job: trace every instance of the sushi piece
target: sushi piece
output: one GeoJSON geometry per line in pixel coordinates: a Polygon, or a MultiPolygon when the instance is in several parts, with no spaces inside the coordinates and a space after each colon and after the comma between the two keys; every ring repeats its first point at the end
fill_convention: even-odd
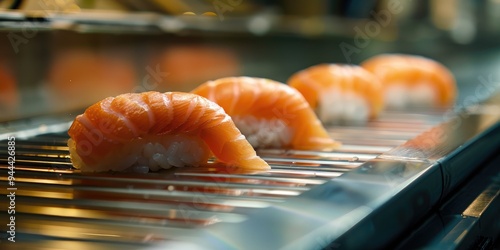
{"type": "Polygon", "coordinates": [[[217,103],[230,115],[237,126],[255,148],[282,148],[312,150],[327,150],[339,147],[340,143],[332,140],[302,95],[296,90],[286,85],[269,79],[245,77],[228,77],[206,82],[191,92],[205,97],[217,103]]]}
{"type": "Polygon", "coordinates": [[[118,51],[96,51],[89,49],[67,49],[57,53],[54,58],[47,74],[47,98],[55,109],[63,106],[67,108],[80,108],[96,102],[108,96],[115,96],[119,94],[133,92],[138,79],[135,67],[132,59],[128,52],[118,51]]]}
{"type": "Polygon", "coordinates": [[[1,114],[0,116],[8,114],[15,112],[19,104],[19,96],[18,89],[16,83],[16,79],[7,66],[8,65],[0,61],[0,110],[1,114]]]}
{"type": "Polygon", "coordinates": [[[300,71],[292,75],[288,81],[289,85],[297,89],[305,98],[315,111],[322,122],[326,124],[362,124],[371,119],[375,119],[384,107],[383,102],[382,85],[376,76],[359,66],[353,65],[329,64],[319,64],[300,71]]]}
{"type": "Polygon", "coordinates": [[[255,154],[256,152],[236,127],[231,119],[220,106],[200,96],[188,93],[176,92],[161,93],[157,92],[143,92],[126,94],[106,98],[92,105],[82,114],[76,117],[68,132],[71,137],[68,142],[71,159],[75,167],[85,171],[93,172],[110,170],[119,171],[132,167],[152,170],[167,169],[172,167],[195,166],[204,165],[212,154],[221,162],[244,169],[263,170],[270,168],[268,164],[255,154]]]}
{"type": "Polygon", "coordinates": [[[382,54],[368,59],[363,62],[361,66],[373,73],[380,79],[384,88],[384,98],[387,107],[393,109],[420,108],[443,108],[450,107],[454,103],[457,93],[456,83],[453,75],[445,66],[431,59],[419,56],[399,54],[382,54]]]}
{"type": "Polygon", "coordinates": [[[156,68],[153,70],[161,73],[155,74],[143,85],[144,89],[155,87],[154,91],[176,91],[189,92],[201,83],[213,79],[240,74],[240,62],[238,57],[235,52],[227,48],[220,48],[207,45],[174,45],[170,44],[163,50],[155,53],[150,60],[150,64],[156,68]],[[195,70],[196,74],[192,74],[195,70]]]}

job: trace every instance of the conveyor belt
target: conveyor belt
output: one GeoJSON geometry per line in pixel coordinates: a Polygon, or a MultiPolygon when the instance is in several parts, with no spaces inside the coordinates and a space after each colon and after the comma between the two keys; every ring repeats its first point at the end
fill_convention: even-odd
{"type": "MultiPolygon", "coordinates": [[[[66,144],[68,138],[63,128],[70,123],[59,124],[60,133],[39,133],[32,136],[34,129],[29,137],[20,132],[16,138],[15,185],[16,191],[16,249],[43,249],[58,245],[74,249],[108,249],[114,247],[121,249],[135,248],[161,242],[189,241],[197,231],[210,225],[243,222],[256,212],[285,202],[332,180],[385,153],[398,152],[396,148],[440,123],[443,119],[442,114],[434,113],[405,114],[393,112],[383,114],[381,118],[364,126],[327,128],[334,138],[345,143],[340,149],[333,151],[308,151],[275,149],[259,150],[258,154],[271,165],[272,170],[256,173],[242,173],[220,165],[204,168],[180,168],[145,174],[131,173],[81,173],[72,167],[66,144]]],[[[9,194],[8,185],[7,143],[3,140],[4,149],[0,151],[0,187],[0,194],[4,197],[9,194]]],[[[8,222],[8,199],[2,199],[0,205],[0,222],[8,222]]],[[[6,233],[0,231],[4,245],[6,233]]]]}

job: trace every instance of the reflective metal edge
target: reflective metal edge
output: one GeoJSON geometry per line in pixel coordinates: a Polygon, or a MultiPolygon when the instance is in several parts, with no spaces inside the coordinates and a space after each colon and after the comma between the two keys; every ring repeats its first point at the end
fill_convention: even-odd
{"type": "Polygon", "coordinates": [[[500,155],[497,154],[495,158],[487,163],[484,167],[457,192],[449,199],[420,226],[401,240],[399,244],[393,248],[396,249],[490,249],[495,239],[500,236],[500,221],[499,217],[500,205],[500,155]]]}
{"type": "MultiPolygon", "coordinates": [[[[446,228],[445,233],[434,242],[430,244],[430,248],[437,249],[488,249],[488,245],[493,244],[494,239],[500,236],[500,221],[499,217],[500,205],[500,182],[499,181],[490,185],[471,203],[463,213],[455,216],[455,221],[446,228]]],[[[498,179],[500,175],[496,175],[498,179]]]]}
{"type": "Polygon", "coordinates": [[[473,171],[481,162],[477,160],[487,156],[500,146],[499,112],[484,112],[472,113],[464,110],[448,121],[433,128],[402,145],[373,160],[366,162],[356,169],[288,200],[283,203],[264,208],[250,215],[245,222],[230,224],[220,223],[201,230],[191,243],[203,249],[320,249],[328,247],[330,249],[359,249],[383,247],[405,229],[413,224],[429,211],[448,192],[464,178],[466,173],[473,171]],[[465,160],[467,164],[461,165],[457,163],[465,160]]]}

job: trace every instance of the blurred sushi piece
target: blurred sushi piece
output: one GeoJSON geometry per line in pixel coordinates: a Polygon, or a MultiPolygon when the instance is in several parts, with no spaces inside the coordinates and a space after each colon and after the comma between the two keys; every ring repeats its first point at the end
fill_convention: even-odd
{"type": "MultiPolygon", "coordinates": [[[[150,83],[145,86],[151,88],[145,90],[156,91],[176,91],[189,92],[200,84],[208,80],[240,74],[240,64],[239,59],[234,51],[228,49],[215,47],[206,45],[170,45],[152,58],[149,67],[154,68],[157,73],[151,77],[150,81],[155,83],[150,83]]],[[[152,71],[150,68],[149,73],[152,71]]]]}
{"type": "Polygon", "coordinates": [[[9,67],[4,62],[0,62],[0,111],[2,114],[11,113],[15,112],[17,110],[19,103],[19,95],[16,80],[9,67]]]}
{"type": "Polygon", "coordinates": [[[434,60],[420,56],[400,54],[383,54],[375,56],[364,61],[361,66],[376,75],[380,80],[384,87],[384,97],[387,108],[392,109],[415,109],[444,108],[451,107],[454,103],[457,93],[457,89],[455,79],[450,70],[440,63],[434,60]]]}
{"type": "Polygon", "coordinates": [[[54,105],[63,105],[67,107],[83,107],[109,96],[132,92],[136,86],[137,76],[136,70],[131,58],[124,53],[118,52],[99,52],[88,49],[67,49],[56,54],[53,60],[47,77],[50,102],[54,105]]]}
{"type": "Polygon", "coordinates": [[[375,119],[384,107],[382,91],[382,85],[376,76],[359,66],[353,65],[329,64],[319,64],[300,71],[294,74],[289,78],[288,83],[291,87],[296,88],[305,98],[314,110],[322,122],[326,124],[363,124],[371,119],[375,119]]]}
{"type": "Polygon", "coordinates": [[[221,106],[232,118],[236,125],[255,148],[283,148],[309,150],[330,150],[339,147],[340,143],[331,138],[303,96],[295,89],[285,84],[268,79],[251,77],[227,77],[204,83],[191,92],[205,97],[221,106]]]}

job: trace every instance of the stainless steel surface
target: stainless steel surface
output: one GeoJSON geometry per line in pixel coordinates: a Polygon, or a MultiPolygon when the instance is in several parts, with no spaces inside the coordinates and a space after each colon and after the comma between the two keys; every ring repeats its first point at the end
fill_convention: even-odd
{"type": "MultiPolygon", "coordinates": [[[[385,113],[380,119],[365,126],[330,128],[332,135],[347,143],[337,151],[259,150],[258,154],[272,166],[271,170],[260,173],[238,173],[233,169],[218,165],[213,168],[185,168],[145,174],[127,173],[116,173],[84,174],[72,168],[66,146],[67,134],[54,132],[67,130],[69,123],[37,123],[15,132],[12,126],[21,126],[20,122],[4,127],[4,136],[11,135],[17,136],[16,143],[15,181],[16,185],[16,236],[23,245],[30,248],[43,247],[37,243],[43,239],[43,246],[55,241],[79,240],[84,241],[74,246],[84,248],[98,245],[102,247],[120,247],[122,243],[147,244],[176,240],[192,241],[201,238],[198,229],[217,224],[225,225],[242,223],[252,215],[262,210],[275,208],[288,203],[291,197],[296,197],[321,185],[329,185],[330,180],[347,173],[438,123],[440,119],[438,115],[418,114],[385,113]]],[[[6,151],[1,153],[0,184],[8,186],[6,151]]],[[[344,197],[344,203],[326,209],[341,212],[362,200],[344,197]]],[[[2,199],[0,219],[6,221],[8,202],[2,199]]],[[[365,198],[378,189],[387,187],[374,185],[365,191],[365,198]]],[[[407,166],[406,175],[415,172],[422,164],[407,166]]],[[[0,189],[0,195],[8,195],[8,189],[0,189]]],[[[299,199],[298,205],[305,206],[299,199]]],[[[317,205],[311,211],[322,207],[317,205]]],[[[355,172],[364,171],[362,167],[355,172]]]]}
{"type": "Polygon", "coordinates": [[[466,180],[490,155],[495,153],[500,146],[499,111],[500,107],[497,102],[495,112],[477,112],[479,114],[457,113],[451,120],[434,127],[418,136],[347,173],[281,203],[259,210],[241,223],[229,225],[218,224],[205,228],[196,237],[195,242],[206,249],[318,249],[326,248],[349,249],[383,248],[417,223],[437,204],[466,180]],[[440,131],[437,137],[435,131],[440,131]]]}
{"type": "Polygon", "coordinates": [[[408,232],[408,236],[397,245],[396,249],[468,249],[497,249],[493,247],[494,241],[500,237],[500,222],[499,218],[500,204],[500,157],[498,149],[496,155],[493,155],[491,159],[487,159],[485,164],[472,175],[468,178],[462,188],[445,199],[443,205],[433,210],[432,215],[417,227],[412,230],[412,232],[408,232]]]}

